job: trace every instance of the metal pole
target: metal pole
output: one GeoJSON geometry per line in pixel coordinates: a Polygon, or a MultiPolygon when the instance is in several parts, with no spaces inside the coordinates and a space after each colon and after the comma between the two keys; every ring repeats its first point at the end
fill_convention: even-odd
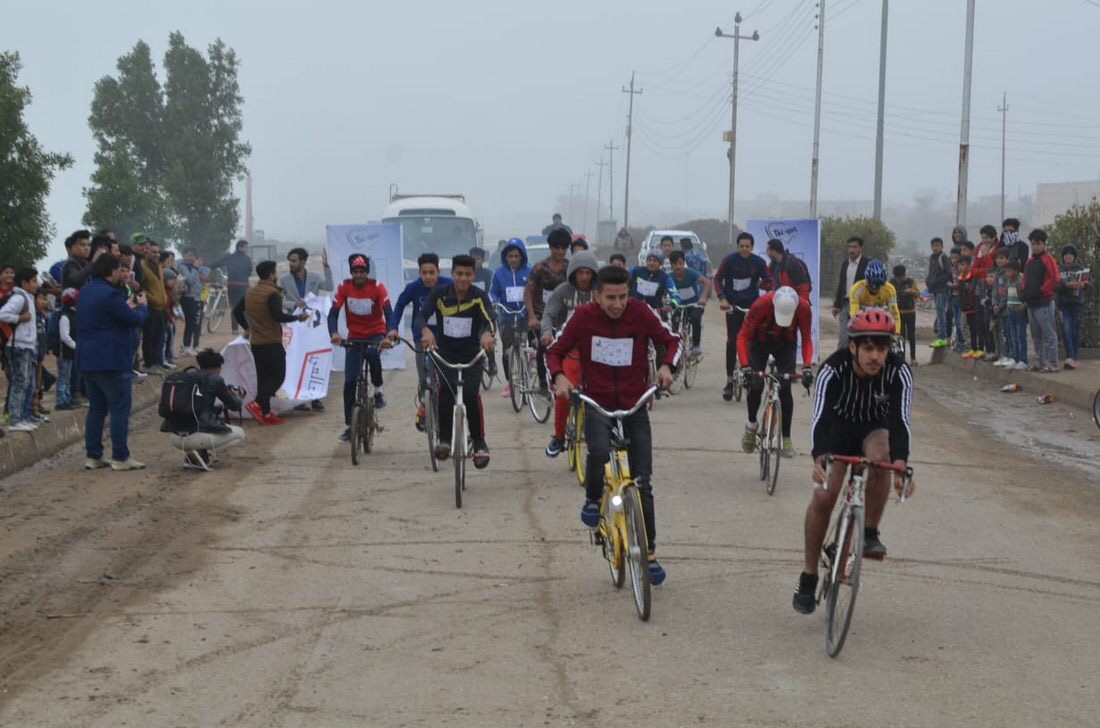
{"type": "Polygon", "coordinates": [[[820,0],[818,7],[818,49],[814,128],[812,162],[811,169],[810,218],[817,218],[817,196],[819,165],[819,151],[822,89],[824,38],[825,14],[825,0],[820,0]]]}
{"type": "Polygon", "coordinates": [[[883,167],[884,145],[884,122],[888,19],[888,0],[883,0],[882,7],[878,99],[875,166],[873,214],[874,219],[881,220],[882,202],[883,167]]]}
{"type": "Polygon", "coordinates": [[[1007,104],[1007,93],[1003,91],[1002,104],[998,109],[1002,114],[1002,143],[1001,176],[1001,195],[1000,218],[1003,222],[1005,218],[1005,203],[1006,197],[1005,192],[1006,170],[1006,118],[1009,107],[1007,104]]]}
{"type": "Polygon", "coordinates": [[[626,132],[627,141],[626,154],[626,170],[624,200],[624,216],[623,227],[628,227],[629,219],[629,191],[631,159],[633,103],[635,95],[639,95],[644,91],[641,89],[635,91],[635,74],[632,70],[632,75],[629,90],[625,87],[621,90],[630,95],[628,118],[628,124],[626,132]]]}
{"type": "Polygon", "coordinates": [[[973,43],[975,8],[975,0],[967,0],[967,14],[964,65],[962,115],[959,154],[959,167],[956,224],[962,226],[966,224],[967,210],[967,199],[971,90],[973,51],[973,43]]]}
{"type": "Polygon", "coordinates": [[[613,152],[621,148],[613,144],[613,140],[612,138],[604,148],[609,151],[609,220],[614,222],[613,205],[613,152]]]}
{"type": "Polygon", "coordinates": [[[570,224],[575,224],[574,213],[575,192],[580,189],[578,183],[570,183],[569,188],[570,189],[568,207],[568,218],[570,224]]]}
{"type": "Polygon", "coordinates": [[[735,182],[736,156],[736,136],[739,68],[739,43],[741,39],[759,41],[759,33],[755,30],[751,36],[741,36],[740,31],[740,25],[742,18],[739,12],[735,16],[734,34],[724,34],[720,27],[716,28],[715,35],[721,38],[732,38],[734,42],[734,51],[732,85],[730,145],[728,153],[730,166],[729,181],[728,233],[730,248],[734,243],[735,182]]]}
{"type": "Polygon", "coordinates": [[[589,203],[590,183],[590,179],[592,175],[590,168],[585,173],[586,181],[584,203],[584,212],[583,219],[582,230],[586,235],[588,232],[587,223],[587,219],[589,203]]]}
{"type": "Polygon", "coordinates": [[[254,230],[253,211],[252,178],[250,171],[246,175],[246,194],[245,217],[245,239],[252,243],[254,230]]]}
{"type": "Polygon", "coordinates": [[[608,164],[601,158],[597,165],[599,169],[597,191],[597,204],[596,213],[597,235],[597,241],[601,243],[599,223],[600,223],[600,212],[602,205],[602,180],[603,168],[608,164]]]}

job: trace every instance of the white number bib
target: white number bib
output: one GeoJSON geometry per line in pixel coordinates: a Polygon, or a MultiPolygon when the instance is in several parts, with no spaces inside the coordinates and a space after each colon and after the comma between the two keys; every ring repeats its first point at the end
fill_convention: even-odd
{"type": "Polygon", "coordinates": [[[659,286],[657,282],[641,279],[637,279],[637,292],[644,297],[651,297],[657,295],[659,286]]]}
{"type": "Polygon", "coordinates": [[[520,303],[524,301],[524,296],[525,286],[510,286],[505,289],[506,302],[511,303],[520,303]]]}
{"type": "Polygon", "coordinates": [[[696,292],[694,288],[688,287],[690,288],[682,288],[678,289],[678,293],[681,300],[688,300],[697,296],[696,292]]]}
{"type": "Polygon", "coordinates": [[[733,289],[736,291],[741,291],[746,290],[750,287],[752,279],[750,278],[746,278],[744,279],[733,279],[733,289]]]}
{"type": "Polygon", "coordinates": [[[471,336],[473,319],[472,318],[445,316],[443,318],[443,335],[453,338],[462,338],[471,336]]]}
{"type": "Polygon", "coordinates": [[[365,298],[349,298],[346,299],[347,311],[353,315],[368,316],[372,314],[374,302],[373,299],[365,298]]]}
{"type": "Polygon", "coordinates": [[[553,289],[543,289],[542,300],[545,305],[551,297],[553,293],[553,289]]]}
{"type": "Polygon", "coordinates": [[[628,366],[632,363],[633,347],[634,339],[624,338],[615,339],[597,336],[592,336],[591,357],[593,362],[616,367],[628,366]]]}
{"type": "Polygon", "coordinates": [[[472,284],[475,288],[484,292],[485,290],[483,283],[475,281],[473,281],[472,284]]]}

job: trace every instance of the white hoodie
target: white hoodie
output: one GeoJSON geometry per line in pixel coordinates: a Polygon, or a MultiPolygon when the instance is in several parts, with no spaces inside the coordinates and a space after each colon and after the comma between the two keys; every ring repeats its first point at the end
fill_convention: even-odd
{"type": "Polygon", "coordinates": [[[19,287],[15,287],[9,300],[0,310],[0,321],[13,325],[14,332],[9,345],[24,349],[37,350],[37,336],[36,313],[33,295],[19,287]],[[25,322],[19,323],[20,316],[24,312],[30,312],[30,318],[25,322]]]}

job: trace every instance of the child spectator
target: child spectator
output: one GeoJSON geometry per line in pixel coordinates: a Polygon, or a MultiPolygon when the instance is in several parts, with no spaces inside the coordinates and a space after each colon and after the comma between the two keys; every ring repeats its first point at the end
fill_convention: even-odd
{"type": "Polygon", "coordinates": [[[977,305],[975,280],[970,271],[971,259],[965,255],[960,258],[958,269],[960,307],[962,315],[965,319],[969,338],[969,349],[963,352],[962,357],[970,359],[979,358],[983,352],[979,349],[976,310],[977,305]]]}
{"type": "Polygon", "coordinates": [[[948,284],[950,311],[950,316],[947,322],[947,328],[949,332],[953,332],[953,349],[958,353],[966,352],[962,327],[962,314],[960,292],[959,268],[962,255],[960,247],[953,247],[950,253],[950,276],[948,284]]]}
{"type": "Polygon", "coordinates": [[[37,337],[34,387],[30,410],[31,418],[41,424],[50,421],[48,416],[49,411],[42,403],[42,394],[51,388],[56,381],[56,377],[44,366],[47,350],[47,321],[50,311],[49,298],[44,287],[40,286],[35,295],[36,321],[37,337]]]}
{"type": "Polygon", "coordinates": [[[1060,276],[1057,263],[1046,250],[1047,234],[1043,229],[1035,229],[1029,235],[1032,253],[1024,272],[1024,283],[1022,297],[1028,308],[1028,317],[1038,362],[1029,368],[1033,371],[1052,373],[1059,371],[1058,360],[1058,346],[1055,317],[1055,295],[1060,276]]]}
{"type": "Polygon", "coordinates": [[[943,252],[943,242],[941,238],[935,236],[930,243],[932,252],[930,256],[928,273],[926,279],[926,287],[933,296],[936,310],[936,317],[934,330],[935,338],[930,345],[934,348],[940,348],[947,345],[950,339],[949,318],[949,294],[948,285],[951,279],[951,265],[950,258],[943,252]]]}
{"type": "Polygon", "coordinates": [[[1023,283],[1019,273],[1019,264],[1010,258],[1004,267],[1005,283],[1005,348],[1007,356],[1015,363],[1004,367],[1022,371],[1028,369],[1027,318],[1026,307],[1022,298],[1023,283]]]}
{"type": "Polygon", "coordinates": [[[1061,313],[1064,346],[1066,359],[1063,366],[1068,369],[1074,369],[1078,367],[1077,357],[1080,339],[1081,320],[1085,305],[1089,271],[1077,262],[1077,249],[1073,244],[1067,244],[1061,250],[1060,278],[1056,294],[1057,306],[1061,313]]]}
{"type": "Polygon", "coordinates": [[[908,340],[910,349],[910,366],[916,366],[916,299],[921,294],[913,279],[906,275],[907,271],[905,265],[898,265],[893,268],[893,278],[890,282],[896,290],[898,308],[901,320],[901,332],[903,344],[908,340]]]}
{"type": "Polygon", "coordinates": [[[74,397],[79,391],[78,371],[73,365],[76,347],[76,305],[78,294],[77,289],[65,289],[62,294],[62,305],[60,317],[58,321],[59,331],[59,344],[57,356],[58,378],[55,409],[59,411],[76,409],[78,405],[74,401],[74,397]]]}
{"type": "Polygon", "coordinates": [[[997,357],[993,365],[1000,367],[1007,367],[1014,366],[1016,362],[1008,348],[1006,340],[1007,310],[1006,306],[1007,282],[1005,267],[1009,261],[1009,250],[1000,247],[995,254],[995,263],[994,276],[991,288],[991,329],[996,349],[997,357]]]}
{"type": "Polygon", "coordinates": [[[37,333],[35,295],[38,288],[38,271],[33,268],[25,268],[14,272],[14,287],[0,310],[0,322],[8,324],[12,332],[7,347],[9,385],[6,405],[11,432],[33,432],[39,424],[30,417],[30,399],[34,392],[35,366],[37,355],[37,333]]]}

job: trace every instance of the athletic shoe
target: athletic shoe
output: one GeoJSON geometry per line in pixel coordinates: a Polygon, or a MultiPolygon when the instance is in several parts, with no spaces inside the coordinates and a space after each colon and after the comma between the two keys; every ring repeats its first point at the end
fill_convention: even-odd
{"type": "Polygon", "coordinates": [[[600,518],[600,514],[599,503],[594,501],[586,501],[582,507],[580,514],[580,518],[583,525],[589,528],[594,529],[598,527],[600,518]]]}
{"type": "Polygon", "coordinates": [[[1051,366],[1048,365],[1043,367],[1040,371],[1040,373],[1049,374],[1055,373],[1059,370],[1051,366]]]}
{"type": "Polygon", "coordinates": [[[987,362],[992,362],[996,360],[996,355],[992,353],[986,353],[980,356],[981,360],[987,362]]]}
{"type": "Polygon", "coordinates": [[[146,467],[144,463],[138,461],[131,457],[126,460],[122,461],[111,460],[110,467],[115,471],[124,471],[144,469],[146,467]]]}
{"type": "Polygon", "coordinates": [[[310,407],[308,403],[303,403],[293,407],[294,411],[299,411],[304,412],[309,411],[310,407]]]}
{"type": "Polygon", "coordinates": [[[384,401],[383,393],[379,392],[374,392],[374,404],[375,408],[379,410],[385,408],[386,404],[385,399],[384,401]]]}
{"type": "Polygon", "coordinates": [[[659,586],[664,582],[667,576],[665,571],[652,554],[649,555],[648,566],[651,586],[659,586]]]}
{"type": "Polygon", "coordinates": [[[426,416],[426,410],[425,406],[422,402],[418,407],[414,419],[414,425],[418,431],[423,432],[426,430],[425,418],[426,416]]]}
{"type": "Polygon", "coordinates": [[[486,442],[483,440],[474,440],[473,453],[472,457],[475,468],[480,470],[485,468],[489,465],[490,459],[490,452],[486,442]]]}
{"type": "Polygon", "coordinates": [[[1006,367],[1006,369],[1010,368],[1016,371],[1024,371],[1028,370],[1028,366],[1026,362],[1017,362],[1010,367],[1006,367]]]}
{"type": "Polygon", "coordinates": [[[285,424],[285,419],[284,419],[272,411],[264,414],[264,420],[265,424],[274,425],[280,425],[285,424]]]}
{"type": "Polygon", "coordinates": [[[545,454],[549,457],[555,458],[560,455],[563,451],[565,443],[563,438],[552,436],[548,444],[545,449],[545,454]]]}
{"type": "Polygon", "coordinates": [[[50,422],[50,418],[42,414],[36,413],[31,414],[31,421],[38,425],[43,424],[50,422]]]}
{"type": "Polygon", "coordinates": [[[339,442],[350,442],[350,428],[346,428],[338,437],[339,442]]]}
{"type": "Polygon", "coordinates": [[[799,579],[792,600],[792,604],[795,611],[802,614],[810,614],[814,612],[816,607],[816,593],[818,578],[817,574],[812,574],[800,573],[799,579]]]}
{"type": "Polygon", "coordinates": [[[174,370],[178,368],[177,364],[176,364],[175,360],[167,360],[163,366],[163,368],[170,370],[174,370]]]}
{"type": "Polygon", "coordinates": [[[146,369],[146,373],[150,375],[163,376],[167,375],[167,370],[159,365],[154,365],[146,369]]]}
{"type": "Polygon", "coordinates": [[[698,356],[702,355],[703,351],[701,347],[696,346],[690,348],[690,354],[694,356],[698,356]]]}
{"type": "Polygon", "coordinates": [[[752,453],[756,448],[757,430],[746,425],[745,428],[742,440],[742,447],[745,453],[752,453]]]}
{"type": "Polygon", "coordinates": [[[1027,366],[1027,371],[1035,373],[1039,373],[1042,369],[1042,365],[1037,364],[1027,366]]]}
{"type": "Polygon", "coordinates": [[[729,379],[726,384],[722,391],[722,399],[728,402],[733,399],[733,392],[734,384],[732,379],[729,379]]]}
{"type": "Polygon", "coordinates": [[[55,405],[55,411],[63,411],[74,410],[78,408],[78,406],[71,402],[66,402],[55,405]]]}
{"type": "Polygon", "coordinates": [[[450,456],[450,444],[441,440],[435,445],[435,456],[437,460],[447,460],[450,456]]]}
{"type": "Polygon", "coordinates": [[[245,404],[244,407],[247,410],[257,423],[262,424],[266,424],[264,421],[264,415],[260,405],[254,400],[245,404]]]}
{"type": "Polygon", "coordinates": [[[86,458],[84,466],[85,470],[92,470],[110,467],[111,463],[107,460],[102,458],[97,459],[93,458],[86,458]]]}
{"type": "Polygon", "coordinates": [[[148,373],[141,370],[136,369],[132,371],[132,373],[135,379],[142,380],[148,378],[148,373]]]}
{"type": "Polygon", "coordinates": [[[9,425],[8,430],[14,432],[34,432],[38,427],[32,422],[24,420],[14,422],[9,425]]]}
{"type": "Polygon", "coordinates": [[[782,444],[781,455],[786,458],[793,458],[795,453],[794,451],[792,439],[789,437],[782,437],[782,444]]]}
{"type": "Polygon", "coordinates": [[[887,550],[885,546],[881,541],[877,532],[869,533],[865,532],[863,557],[870,559],[881,560],[887,555],[887,550]]]}
{"type": "Polygon", "coordinates": [[[1075,369],[1079,366],[1075,359],[1067,358],[1064,362],[1063,366],[1067,369],[1075,369]]]}
{"type": "Polygon", "coordinates": [[[1003,367],[1007,366],[1010,360],[1006,357],[1002,357],[993,362],[994,367],[1003,367]]]}
{"type": "Polygon", "coordinates": [[[310,409],[315,412],[321,412],[325,411],[325,406],[321,400],[313,400],[310,405],[310,409]]]}
{"type": "Polygon", "coordinates": [[[506,384],[502,387],[502,397],[508,398],[511,394],[511,390],[510,385],[506,384]]]}

